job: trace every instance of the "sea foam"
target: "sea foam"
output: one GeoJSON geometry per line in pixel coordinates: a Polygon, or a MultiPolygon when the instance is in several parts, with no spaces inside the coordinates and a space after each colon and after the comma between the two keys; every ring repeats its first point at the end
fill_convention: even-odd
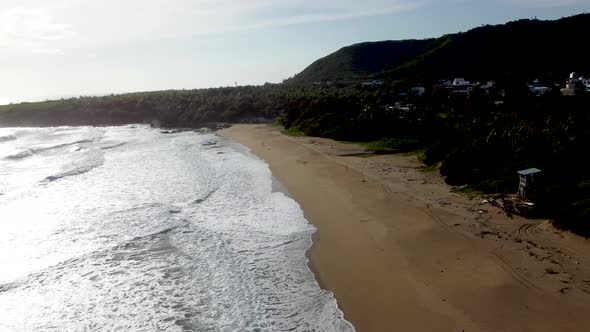
{"type": "Polygon", "coordinates": [[[57,330],[210,331],[354,331],[353,327],[344,319],[332,293],[320,288],[309,268],[305,252],[311,245],[311,236],[316,229],[306,221],[298,204],[282,192],[273,190],[273,179],[268,165],[215,135],[186,132],[166,134],[144,126],[103,128],[98,132],[91,128],[44,129],[27,138],[27,144],[55,146],[76,142],[81,149],[47,149],[17,167],[12,166],[17,160],[0,160],[5,169],[13,170],[14,183],[21,186],[8,192],[10,199],[0,196],[0,213],[4,229],[0,236],[0,265],[10,267],[0,278],[0,315],[4,318],[0,329],[17,330],[57,330]],[[42,182],[17,181],[19,176],[37,176],[38,172],[50,172],[42,182]],[[36,170],[27,172],[23,166],[36,170]]]}

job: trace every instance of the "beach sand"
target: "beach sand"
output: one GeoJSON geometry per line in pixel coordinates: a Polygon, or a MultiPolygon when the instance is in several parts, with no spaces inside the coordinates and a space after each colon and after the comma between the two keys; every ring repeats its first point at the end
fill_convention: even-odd
{"type": "Polygon", "coordinates": [[[425,173],[416,155],[391,155],[367,157],[363,147],[320,138],[284,136],[279,127],[267,125],[237,125],[218,133],[250,148],[252,152],[267,162],[271,170],[303,208],[306,217],[317,229],[313,246],[309,253],[311,267],[322,287],[333,292],[346,318],[361,331],[590,331],[590,242],[570,233],[557,230],[547,221],[510,217],[478,198],[470,199],[463,195],[453,194],[437,172],[425,173]]]}

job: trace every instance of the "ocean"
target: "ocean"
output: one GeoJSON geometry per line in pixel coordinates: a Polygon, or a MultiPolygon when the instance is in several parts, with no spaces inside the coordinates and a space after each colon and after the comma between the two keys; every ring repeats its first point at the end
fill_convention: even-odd
{"type": "Polygon", "coordinates": [[[315,228],[307,222],[299,205],[282,190],[263,161],[250,154],[245,148],[210,133],[188,131],[167,133],[158,129],[139,125],[114,127],[0,128],[0,331],[355,331],[344,318],[332,293],[321,289],[309,268],[306,256],[315,228]]]}

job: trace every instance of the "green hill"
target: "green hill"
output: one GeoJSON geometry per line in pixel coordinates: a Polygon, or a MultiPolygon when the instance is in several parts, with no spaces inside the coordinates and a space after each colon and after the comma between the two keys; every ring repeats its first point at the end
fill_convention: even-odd
{"type": "Polygon", "coordinates": [[[590,47],[588,40],[590,33],[590,14],[581,14],[553,21],[529,20],[520,20],[501,25],[479,27],[466,32],[447,35],[435,39],[417,40],[387,41],[357,44],[343,48],[336,52],[314,62],[304,70],[286,82],[292,84],[307,84],[317,81],[357,80],[371,78],[417,80],[436,80],[442,78],[465,77],[475,80],[497,79],[528,79],[536,77],[562,81],[565,75],[573,71],[590,75],[590,62],[588,58],[590,47]]]}
{"type": "Polygon", "coordinates": [[[295,82],[305,82],[335,80],[370,77],[376,73],[393,69],[407,63],[431,49],[436,48],[438,40],[434,39],[428,39],[426,40],[386,41],[378,42],[367,42],[345,47],[334,53],[318,60],[313,63],[302,72],[291,79],[295,82]]]}

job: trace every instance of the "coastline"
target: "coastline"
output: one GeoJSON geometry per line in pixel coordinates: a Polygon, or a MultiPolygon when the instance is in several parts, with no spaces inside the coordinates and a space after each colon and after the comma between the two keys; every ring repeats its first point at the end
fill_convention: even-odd
{"type": "Polygon", "coordinates": [[[585,314],[590,303],[590,246],[587,241],[566,232],[557,231],[545,221],[529,221],[505,216],[497,209],[449,192],[449,188],[437,174],[422,173],[415,156],[385,156],[362,158],[352,156],[366,152],[364,148],[319,138],[295,138],[282,135],[277,127],[266,125],[237,125],[217,133],[244,145],[268,164],[271,170],[302,208],[306,217],[317,229],[312,246],[308,251],[309,265],[320,286],[333,292],[345,317],[359,331],[578,331],[590,327],[590,318],[585,314]]]}

